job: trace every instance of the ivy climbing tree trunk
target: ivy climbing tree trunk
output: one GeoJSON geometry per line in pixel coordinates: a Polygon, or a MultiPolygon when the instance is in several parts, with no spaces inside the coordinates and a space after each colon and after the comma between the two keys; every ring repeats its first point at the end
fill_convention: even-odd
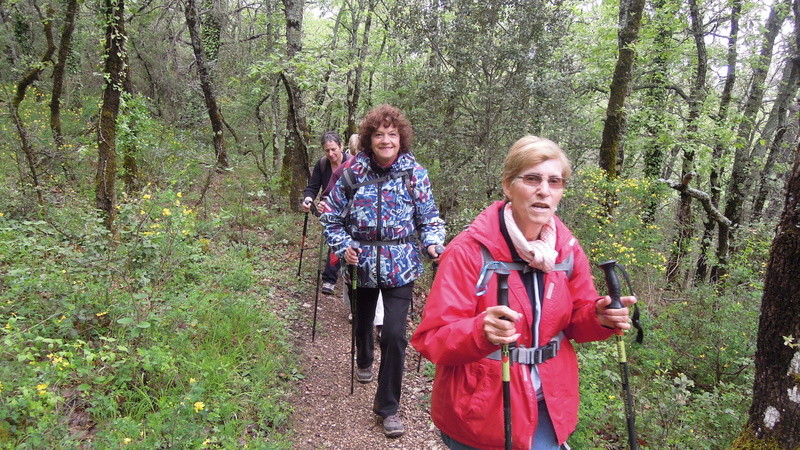
{"type": "Polygon", "coordinates": [[[308,143],[310,139],[310,133],[306,120],[305,104],[303,99],[302,92],[294,76],[293,61],[302,51],[302,26],[304,6],[304,0],[283,0],[285,11],[288,68],[281,75],[287,94],[288,102],[287,133],[281,177],[285,187],[289,189],[289,207],[298,209],[301,195],[309,176],[308,143]]]}
{"type": "Polygon", "coordinates": [[[599,158],[599,165],[605,172],[609,178],[617,177],[621,166],[622,142],[625,132],[626,119],[625,108],[625,102],[628,95],[634,65],[635,55],[633,44],[637,42],[645,0],[620,0],[620,28],[618,34],[618,57],[611,84],[605,122],[603,130],[599,158]]]}
{"type": "Polygon", "coordinates": [[[103,16],[106,23],[105,38],[105,56],[104,73],[106,81],[103,91],[103,98],[100,113],[100,121],[98,129],[98,161],[95,182],[95,189],[96,207],[102,213],[104,224],[109,231],[113,231],[116,214],[116,201],[115,182],[117,174],[116,147],[116,126],[120,105],[120,101],[125,73],[124,63],[125,43],[126,38],[124,24],[124,0],[104,0],[103,9],[103,16]]]}
{"type": "Polygon", "coordinates": [[[213,143],[216,159],[216,168],[221,169],[227,169],[229,165],[227,153],[224,143],[223,124],[222,115],[218,106],[211,75],[202,41],[196,4],[194,0],[185,0],[184,9],[189,33],[200,83],[213,132],[213,143]]]}

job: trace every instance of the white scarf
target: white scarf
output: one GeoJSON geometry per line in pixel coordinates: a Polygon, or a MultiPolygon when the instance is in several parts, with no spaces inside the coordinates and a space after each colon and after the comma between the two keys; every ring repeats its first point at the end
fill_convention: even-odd
{"type": "Polygon", "coordinates": [[[518,254],[532,267],[547,272],[554,270],[557,253],[555,250],[556,232],[554,219],[552,216],[548,223],[542,226],[538,239],[532,241],[528,241],[523,234],[514,220],[510,203],[507,203],[504,212],[504,216],[507,229],[512,242],[518,254]]]}

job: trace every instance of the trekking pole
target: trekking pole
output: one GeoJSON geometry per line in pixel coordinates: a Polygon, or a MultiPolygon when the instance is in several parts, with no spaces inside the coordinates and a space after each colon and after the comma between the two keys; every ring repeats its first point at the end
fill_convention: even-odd
{"type": "Polygon", "coordinates": [[[322,270],[321,266],[323,265],[324,250],[326,246],[325,243],[324,231],[320,240],[319,249],[319,258],[317,268],[316,290],[315,297],[313,318],[312,329],[312,343],[314,343],[317,318],[318,301],[319,297],[321,276],[322,270]]]}
{"type": "MultiPolygon", "coordinates": [[[[352,317],[351,326],[351,350],[350,354],[351,364],[351,375],[350,394],[354,394],[355,366],[355,347],[357,316],[357,270],[358,264],[354,264],[349,266],[350,276],[350,304],[352,317]]],[[[353,241],[351,247],[358,255],[360,245],[359,241],[353,241]]]]}
{"type": "MultiPolygon", "coordinates": [[[[616,334],[617,353],[622,379],[622,385],[625,396],[625,412],[627,424],[629,446],[631,450],[638,450],[638,442],[636,437],[635,422],[632,394],[630,389],[628,367],[624,339],[622,334],[616,334]]],[[[619,280],[615,271],[617,265],[623,272],[627,282],[628,278],[623,266],[617,264],[613,259],[602,263],[598,266],[604,271],[606,283],[608,288],[611,301],[607,308],[610,309],[618,309],[623,308],[620,298],[621,289],[619,280]]]]}
{"type": "Polygon", "coordinates": [[[304,218],[303,229],[300,248],[300,254],[298,267],[296,276],[299,280],[301,271],[304,250],[305,248],[305,243],[307,232],[308,218],[309,214],[307,211],[304,218]]]}
{"type": "MultiPolygon", "coordinates": [[[[501,344],[501,351],[502,385],[503,395],[504,434],[505,438],[505,450],[512,450],[511,405],[510,380],[510,356],[508,344],[501,344]]],[[[497,296],[499,306],[508,306],[508,278],[510,271],[504,267],[496,269],[495,273],[498,277],[497,296]]],[[[508,320],[505,316],[503,319],[508,320]]]]}
{"type": "MultiPolygon", "coordinates": [[[[443,245],[438,245],[434,248],[438,258],[444,251],[446,249],[443,245]]],[[[417,367],[416,370],[418,374],[420,372],[422,355],[423,354],[418,353],[417,367]]],[[[438,261],[433,264],[433,279],[435,279],[438,268],[438,261]]]]}
{"type": "MultiPolygon", "coordinates": [[[[305,248],[305,244],[307,233],[307,229],[309,212],[306,211],[304,219],[300,250],[300,255],[298,267],[296,277],[300,278],[301,269],[302,265],[303,255],[305,248]]],[[[310,211],[314,216],[319,216],[319,213],[317,212],[315,204],[314,205],[313,201],[309,203],[310,211]]]]}

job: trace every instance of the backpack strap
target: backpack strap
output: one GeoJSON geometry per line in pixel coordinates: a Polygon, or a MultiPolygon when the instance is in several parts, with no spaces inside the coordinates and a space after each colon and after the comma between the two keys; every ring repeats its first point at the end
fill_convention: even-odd
{"type": "MultiPolygon", "coordinates": [[[[489,251],[481,242],[480,245],[483,263],[480,275],[477,283],[475,292],[477,296],[481,296],[485,294],[487,289],[488,283],[494,272],[501,268],[528,273],[534,269],[527,264],[519,262],[506,262],[494,260],[489,251]]],[[[560,263],[556,264],[554,271],[562,271],[566,273],[568,279],[571,279],[574,266],[574,256],[571,252],[568,257],[560,263]]]]}
{"type": "Polygon", "coordinates": [[[404,178],[404,184],[416,208],[416,200],[413,194],[414,184],[412,181],[413,172],[413,168],[409,168],[402,171],[389,173],[380,177],[356,183],[354,173],[351,166],[347,166],[343,171],[341,177],[344,181],[344,189],[347,202],[342,211],[342,217],[348,217],[353,203],[353,199],[356,192],[360,187],[368,185],[382,183],[388,180],[400,178],[404,178]]]}

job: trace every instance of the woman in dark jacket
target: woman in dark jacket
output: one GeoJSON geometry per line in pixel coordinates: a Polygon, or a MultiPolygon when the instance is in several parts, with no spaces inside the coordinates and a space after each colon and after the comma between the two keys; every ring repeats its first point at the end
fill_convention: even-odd
{"type": "MultiPolygon", "coordinates": [[[[304,191],[304,198],[300,208],[305,212],[309,212],[314,198],[316,198],[319,192],[327,187],[333,172],[348,159],[348,154],[343,152],[342,141],[339,135],[333,131],[326,131],[321,138],[321,144],[326,155],[319,159],[315,165],[309,182],[304,191]]],[[[325,268],[322,274],[323,282],[321,292],[328,295],[333,293],[338,276],[339,261],[328,253],[325,268]]],[[[317,210],[321,213],[324,208],[324,197],[317,205],[317,210]]]]}

